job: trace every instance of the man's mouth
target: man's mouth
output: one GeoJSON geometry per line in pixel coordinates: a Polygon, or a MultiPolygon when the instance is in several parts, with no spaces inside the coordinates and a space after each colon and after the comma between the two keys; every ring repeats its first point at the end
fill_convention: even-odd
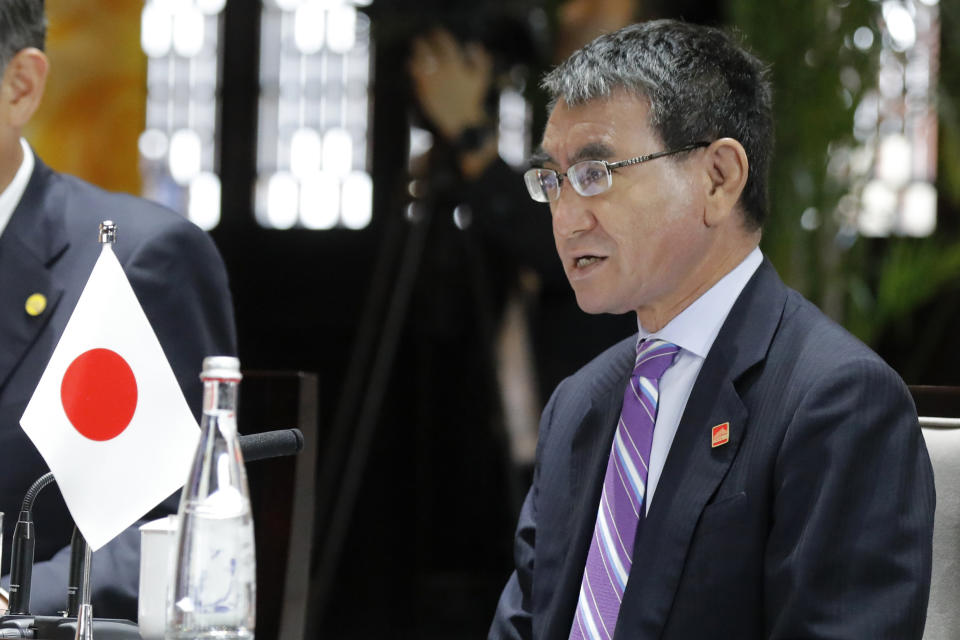
{"type": "Polygon", "coordinates": [[[604,258],[597,256],[583,256],[575,259],[575,266],[578,268],[583,268],[600,261],[604,259],[604,258]]]}

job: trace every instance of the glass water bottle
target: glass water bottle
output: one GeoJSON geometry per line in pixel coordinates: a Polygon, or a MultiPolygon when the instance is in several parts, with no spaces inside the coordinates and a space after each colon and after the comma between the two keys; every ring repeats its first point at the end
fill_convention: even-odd
{"type": "Polygon", "coordinates": [[[238,442],[236,413],[238,385],[241,378],[238,359],[224,356],[204,358],[201,376],[204,386],[203,411],[198,449],[180,500],[173,572],[171,579],[166,630],[168,640],[221,639],[248,640],[254,638],[255,616],[255,573],[254,534],[246,473],[238,442]]]}

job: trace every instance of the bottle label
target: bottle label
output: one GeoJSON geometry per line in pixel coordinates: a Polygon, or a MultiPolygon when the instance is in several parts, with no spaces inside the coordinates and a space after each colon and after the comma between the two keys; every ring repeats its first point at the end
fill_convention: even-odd
{"type": "Polygon", "coordinates": [[[181,548],[181,581],[174,595],[174,626],[182,630],[192,629],[197,631],[213,627],[224,628],[241,627],[252,630],[255,607],[255,565],[251,517],[247,514],[239,517],[216,518],[196,516],[187,524],[191,529],[189,538],[181,548]]]}

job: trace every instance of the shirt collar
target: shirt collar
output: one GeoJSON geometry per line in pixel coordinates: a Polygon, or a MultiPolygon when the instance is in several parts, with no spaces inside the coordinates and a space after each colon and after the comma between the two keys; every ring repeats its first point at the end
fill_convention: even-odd
{"type": "Polygon", "coordinates": [[[695,355],[705,358],[711,347],[734,303],[754,273],[762,262],[763,257],[759,247],[753,249],[739,265],[729,272],[660,330],[654,334],[645,331],[638,321],[639,341],[652,337],[670,342],[695,355]]]}
{"type": "Polygon", "coordinates": [[[23,150],[23,158],[20,166],[11,182],[0,194],[0,234],[2,234],[21,199],[34,169],[35,163],[33,152],[25,139],[21,138],[20,143],[23,150]]]}

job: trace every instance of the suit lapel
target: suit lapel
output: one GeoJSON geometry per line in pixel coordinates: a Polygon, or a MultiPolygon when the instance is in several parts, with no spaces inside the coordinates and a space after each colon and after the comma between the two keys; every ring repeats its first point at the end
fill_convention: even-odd
{"type": "Polygon", "coordinates": [[[590,543],[593,535],[604,477],[615,431],[622,405],[624,391],[635,360],[636,336],[623,342],[613,355],[611,365],[593,382],[590,394],[591,402],[578,420],[579,424],[571,441],[570,493],[572,522],[567,554],[561,571],[554,615],[544,636],[548,638],[565,638],[569,635],[590,543]]]}
{"type": "Polygon", "coordinates": [[[667,458],[648,516],[638,533],[630,579],[625,594],[615,638],[659,638],[670,611],[693,534],[701,513],[728,471],[746,434],[748,415],[736,387],[737,379],[764,358],[779,322],[786,298],[786,289],[766,259],[743,291],[731,311],[705,361],[692,391],[667,458]],[[730,422],[729,442],[715,448],[711,446],[712,427],[730,422]]]}
{"type": "Polygon", "coordinates": [[[21,200],[0,237],[0,276],[4,284],[0,288],[0,352],[0,390],[4,387],[12,374],[51,317],[63,293],[63,289],[53,278],[50,269],[68,245],[62,222],[62,211],[50,210],[46,197],[46,185],[53,173],[36,158],[36,166],[21,200]],[[41,294],[45,300],[45,308],[38,315],[31,315],[26,308],[26,301],[32,294],[41,294]]]}

